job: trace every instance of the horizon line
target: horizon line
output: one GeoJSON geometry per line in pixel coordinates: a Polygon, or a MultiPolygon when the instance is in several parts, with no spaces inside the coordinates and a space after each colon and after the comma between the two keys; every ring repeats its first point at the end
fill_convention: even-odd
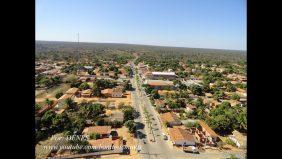
{"type": "MultiPolygon", "coordinates": [[[[177,46],[162,45],[158,45],[144,44],[129,43],[125,43],[109,42],[93,42],[79,41],[79,43],[92,43],[109,44],[119,44],[136,45],[147,46],[164,47],[180,48],[195,49],[205,49],[218,50],[235,51],[241,51],[245,52],[247,51],[246,49],[244,50],[240,49],[242,50],[236,49],[229,49],[213,48],[205,48],[193,47],[177,46]]],[[[34,40],[37,41],[54,42],[64,42],[77,43],[77,41],[65,41],[49,40],[34,40]]]]}

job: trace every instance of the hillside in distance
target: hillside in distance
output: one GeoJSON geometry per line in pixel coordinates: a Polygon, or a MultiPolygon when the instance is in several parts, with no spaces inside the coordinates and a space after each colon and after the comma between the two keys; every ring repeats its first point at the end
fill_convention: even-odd
{"type": "Polygon", "coordinates": [[[209,49],[199,48],[172,47],[163,46],[143,45],[133,44],[111,43],[93,43],[79,42],[79,46],[77,42],[71,42],[49,41],[36,41],[36,57],[46,56],[47,54],[51,55],[58,54],[55,56],[76,56],[79,50],[80,54],[98,54],[111,52],[115,51],[116,52],[123,52],[132,53],[136,52],[150,54],[174,55],[177,56],[186,56],[192,59],[196,57],[199,58],[204,57],[202,58],[212,59],[238,61],[246,61],[246,51],[236,50],[209,49]]]}

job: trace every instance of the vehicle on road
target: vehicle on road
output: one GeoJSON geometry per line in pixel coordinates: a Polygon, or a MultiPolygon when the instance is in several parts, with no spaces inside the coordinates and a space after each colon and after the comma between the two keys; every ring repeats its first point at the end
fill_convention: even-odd
{"type": "Polygon", "coordinates": [[[168,139],[167,135],[164,133],[162,133],[163,139],[166,140],[168,139]]]}
{"type": "Polygon", "coordinates": [[[188,147],[183,147],[183,151],[189,153],[194,153],[198,154],[199,152],[198,148],[194,146],[186,146],[188,147]]]}

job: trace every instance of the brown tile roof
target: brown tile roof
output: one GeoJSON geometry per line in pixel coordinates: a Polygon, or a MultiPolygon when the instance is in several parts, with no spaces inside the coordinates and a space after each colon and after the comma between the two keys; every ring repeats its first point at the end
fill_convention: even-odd
{"type": "Polygon", "coordinates": [[[169,122],[178,121],[178,119],[176,115],[170,112],[165,113],[160,115],[162,121],[165,122],[169,122]]]}
{"type": "Polygon", "coordinates": [[[69,88],[71,89],[67,90],[65,94],[75,94],[78,90],[78,88],[72,87],[74,88],[69,88]]]}
{"type": "Polygon", "coordinates": [[[73,96],[73,94],[65,94],[63,95],[58,99],[59,101],[64,100],[68,98],[72,98],[73,96]]]}
{"type": "Polygon", "coordinates": [[[86,127],[83,131],[83,134],[87,133],[85,134],[97,133],[102,134],[106,134],[110,133],[111,129],[111,126],[94,126],[90,127],[86,127]]]}
{"type": "Polygon", "coordinates": [[[218,136],[205,122],[201,120],[198,121],[198,122],[201,126],[203,128],[212,136],[210,137],[218,137],[218,136]]]}
{"type": "Polygon", "coordinates": [[[195,142],[195,140],[192,134],[191,134],[186,130],[179,128],[169,128],[169,134],[171,138],[171,140],[175,142],[175,141],[180,140],[187,140],[193,142],[195,142]]]}
{"type": "Polygon", "coordinates": [[[153,86],[173,86],[173,82],[171,81],[156,80],[151,80],[147,81],[148,85],[153,86]]]}
{"type": "Polygon", "coordinates": [[[100,92],[103,94],[112,94],[113,90],[114,89],[105,89],[100,92]]]}

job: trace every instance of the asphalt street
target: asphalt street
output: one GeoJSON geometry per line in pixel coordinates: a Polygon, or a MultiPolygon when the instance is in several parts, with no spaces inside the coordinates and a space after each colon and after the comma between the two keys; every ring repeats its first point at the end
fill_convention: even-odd
{"type": "MultiPolygon", "coordinates": [[[[195,159],[214,158],[218,158],[222,159],[230,157],[230,154],[233,154],[241,158],[245,158],[245,152],[234,152],[230,151],[218,152],[217,151],[211,152],[206,152],[198,154],[185,153],[184,151],[174,149],[170,140],[164,140],[163,138],[162,125],[161,125],[158,113],[151,104],[146,94],[142,88],[138,88],[137,83],[138,82],[134,76],[131,80],[132,85],[134,89],[132,92],[132,96],[133,104],[134,108],[140,113],[139,117],[135,119],[135,122],[139,123],[138,126],[136,135],[137,137],[137,143],[140,148],[139,154],[141,159],[178,159],[191,158],[195,159]],[[152,134],[150,133],[150,129],[146,120],[144,112],[145,107],[150,115],[151,113],[152,130],[152,134]],[[153,137],[154,141],[150,141],[152,135],[153,137]]],[[[134,71],[135,66],[132,61],[131,65],[134,71]]],[[[139,83],[140,87],[143,84],[139,83]]]]}

